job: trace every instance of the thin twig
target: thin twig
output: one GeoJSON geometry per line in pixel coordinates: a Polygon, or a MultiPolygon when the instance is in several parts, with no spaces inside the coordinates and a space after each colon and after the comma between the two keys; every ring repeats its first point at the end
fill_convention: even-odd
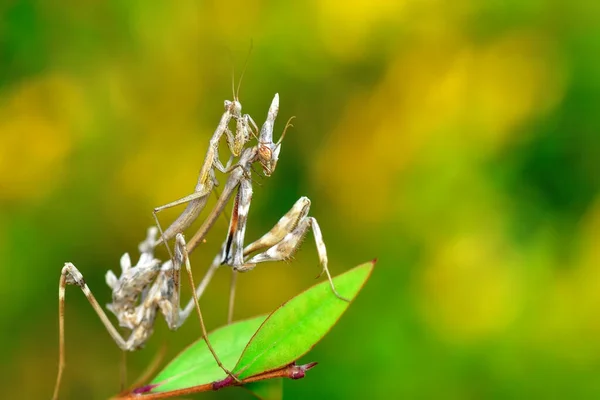
{"type": "Polygon", "coordinates": [[[247,378],[238,383],[229,376],[224,379],[216,382],[165,392],[149,394],[144,395],[143,393],[148,392],[160,385],[148,385],[140,388],[129,394],[120,397],[116,397],[115,400],[139,400],[162,399],[196,393],[218,390],[231,386],[239,386],[250,383],[270,379],[283,378],[296,379],[300,379],[304,377],[306,372],[314,367],[318,363],[315,362],[303,365],[297,365],[293,363],[280,369],[266,372],[247,378]]]}

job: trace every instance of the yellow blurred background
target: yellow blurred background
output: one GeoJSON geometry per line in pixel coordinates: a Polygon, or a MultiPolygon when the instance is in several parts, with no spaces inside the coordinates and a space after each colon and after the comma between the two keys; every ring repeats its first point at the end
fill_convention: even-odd
{"type": "MultiPolygon", "coordinates": [[[[0,318],[2,399],[50,398],[56,371],[58,347],[57,296],[61,266],[69,260],[79,268],[101,304],[110,303],[111,294],[103,279],[107,269],[117,270],[124,251],[137,258],[137,246],[152,223],[151,209],[191,193],[210,137],[221,117],[223,100],[231,98],[231,66],[239,76],[252,41],[253,48],[239,95],[245,110],[261,125],[274,93],[281,97],[276,138],[291,115],[297,117],[286,137],[277,170],[270,179],[257,179],[246,238],[258,238],[304,194],[312,199],[311,213],[321,225],[334,275],[376,256],[379,261],[371,280],[338,325],[302,360],[321,362],[304,380],[285,382],[286,398],[467,399],[600,398],[600,135],[600,5],[582,0],[565,2],[456,0],[327,2],[61,1],[7,0],[0,7],[0,318]]],[[[118,391],[121,354],[78,288],[68,287],[66,311],[67,362],[61,399],[104,399],[118,391]]],[[[312,284],[320,266],[311,233],[291,263],[264,264],[239,279],[236,319],[265,313],[312,284]]],[[[175,333],[158,317],[154,334],[144,350],[127,355],[129,382],[139,375],[164,344],[170,358],[200,335],[194,318],[175,333]]],[[[209,329],[225,324],[230,273],[221,270],[202,301],[209,329]]],[[[192,261],[198,281],[225,237],[227,220],[222,217],[192,261]]],[[[242,390],[232,389],[193,398],[252,398],[242,390]]],[[[181,211],[181,207],[160,214],[164,227],[181,211]]],[[[191,293],[184,281],[184,300],[191,293]]]]}

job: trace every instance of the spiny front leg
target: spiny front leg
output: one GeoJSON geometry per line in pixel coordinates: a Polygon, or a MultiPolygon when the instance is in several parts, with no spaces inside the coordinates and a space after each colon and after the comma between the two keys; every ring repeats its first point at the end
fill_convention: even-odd
{"type": "Polygon", "coordinates": [[[284,237],[265,251],[252,257],[243,265],[234,269],[241,272],[251,270],[260,262],[277,261],[286,260],[292,257],[299,247],[309,228],[312,228],[318,253],[322,267],[328,278],[332,290],[335,295],[342,300],[349,301],[348,299],[340,295],[337,291],[328,268],[328,260],[326,248],[320,228],[315,218],[307,216],[310,205],[310,199],[302,197],[294,206],[275,226],[272,230],[260,239],[258,244],[251,243],[245,250],[251,250],[264,247],[266,243],[270,244],[278,238],[282,236],[284,237]]]}
{"type": "Polygon", "coordinates": [[[244,250],[244,257],[254,252],[271,247],[283,240],[284,237],[296,227],[301,219],[307,216],[311,204],[310,199],[304,196],[297,200],[293,207],[277,222],[273,228],[259,239],[248,245],[244,250]]]}

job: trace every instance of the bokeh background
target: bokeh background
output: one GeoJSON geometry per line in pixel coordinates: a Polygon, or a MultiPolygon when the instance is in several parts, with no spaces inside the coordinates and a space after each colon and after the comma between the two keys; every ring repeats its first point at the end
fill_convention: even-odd
{"type": "MultiPolygon", "coordinates": [[[[187,194],[193,189],[209,138],[221,116],[223,100],[231,98],[231,66],[240,74],[252,42],[253,48],[239,95],[245,109],[260,125],[275,91],[282,97],[276,132],[295,114],[295,128],[287,134],[276,174],[268,179],[257,179],[246,238],[258,238],[302,195],[309,196],[327,243],[333,274],[376,257],[380,260],[372,278],[342,320],[304,360],[321,362],[304,380],[284,382],[287,398],[421,398],[425,399],[600,398],[600,4],[589,1],[409,1],[297,2],[253,1],[59,1],[5,0],[0,7],[0,320],[2,399],[49,399],[55,379],[58,345],[57,294],[60,271],[65,260],[76,263],[102,305],[111,301],[104,273],[119,268],[118,260],[125,251],[136,257],[137,246],[152,223],[151,209],[187,194]]],[[[62,393],[64,399],[101,399],[118,392],[121,355],[80,291],[72,286],[67,292],[67,366],[62,393]]],[[[320,267],[311,234],[292,263],[265,264],[240,277],[236,319],[265,313],[313,283],[320,267]]],[[[128,356],[129,381],[139,375],[164,344],[169,358],[200,335],[195,319],[172,333],[160,317],[146,349],[128,356]]],[[[225,324],[229,272],[222,269],[202,301],[210,329],[225,324]]],[[[223,240],[228,221],[222,217],[192,262],[198,280],[223,240]]],[[[252,398],[242,390],[232,389],[193,398],[252,398]]],[[[160,214],[166,226],[179,209],[160,214]]],[[[184,300],[191,293],[184,282],[184,300]]]]}

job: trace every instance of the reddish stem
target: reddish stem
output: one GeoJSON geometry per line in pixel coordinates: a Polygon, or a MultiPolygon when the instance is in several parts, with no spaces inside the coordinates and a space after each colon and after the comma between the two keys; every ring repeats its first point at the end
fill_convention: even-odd
{"type": "Polygon", "coordinates": [[[252,376],[243,380],[239,383],[229,376],[222,380],[211,383],[166,392],[147,394],[143,394],[143,392],[152,390],[160,385],[148,385],[130,393],[121,395],[114,399],[123,400],[138,400],[161,399],[191,394],[216,390],[231,386],[238,386],[258,381],[279,378],[300,379],[304,377],[306,372],[315,366],[316,362],[303,365],[297,365],[293,363],[280,369],[266,372],[252,376]]]}

